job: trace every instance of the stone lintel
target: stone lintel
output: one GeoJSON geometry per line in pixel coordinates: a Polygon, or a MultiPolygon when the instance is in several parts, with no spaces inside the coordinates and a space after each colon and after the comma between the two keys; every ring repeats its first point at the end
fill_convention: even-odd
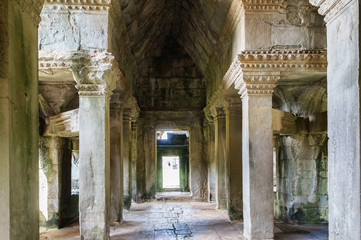
{"type": "Polygon", "coordinates": [[[79,109],[75,109],[70,111],[64,112],[57,115],[48,117],[46,120],[47,124],[44,136],[48,136],[69,137],[74,137],[79,136],[79,109]]]}
{"type": "Polygon", "coordinates": [[[335,18],[345,10],[351,3],[355,1],[356,0],[309,0],[310,3],[314,6],[318,7],[318,13],[326,17],[323,19],[328,23],[332,22],[335,18]]]}
{"type": "Polygon", "coordinates": [[[285,9],[285,0],[242,0],[244,10],[247,12],[276,12],[285,9]]]}

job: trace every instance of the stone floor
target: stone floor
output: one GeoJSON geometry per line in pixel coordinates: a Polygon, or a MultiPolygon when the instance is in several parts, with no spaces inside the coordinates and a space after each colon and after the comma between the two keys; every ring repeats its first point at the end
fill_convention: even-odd
{"type": "MultiPolygon", "coordinates": [[[[227,239],[243,239],[242,235],[243,223],[239,221],[229,222],[226,216],[226,212],[221,210],[215,210],[215,205],[210,203],[192,202],[169,202],[160,201],[151,203],[135,204],[132,205],[131,211],[126,211],[124,215],[124,222],[121,224],[115,224],[111,226],[111,240],[158,239],[170,240],[181,239],[202,239],[206,240],[227,239]]],[[[294,226],[281,223],[276,221],[275,235],[275,239],[289,240],[294,239],[327,239],[328,235],[327,226],[321,225],[294,226]]],[[[58,230],[49,230],[41,232],[40,237],[41,240],[54,240],[79,239],[79,227],[76,225],[58,230]]]]}

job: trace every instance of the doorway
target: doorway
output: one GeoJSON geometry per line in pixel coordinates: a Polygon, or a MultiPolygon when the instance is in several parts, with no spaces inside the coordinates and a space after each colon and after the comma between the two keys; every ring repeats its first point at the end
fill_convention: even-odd
{"type": "Polygon", "coordinates": [[[162,167],[163,185],[163,189],[179,189],[180,187],[180,173],[179,160],[179,156],[170,156],[166,157],[162,157],[162,167]]]}
{"type": "Polygon", "coordinates": [[[175,191],[184,192],[189,191],[189,133],[185,131],[157,131],[157,192],[168,192],[175,191]]]}

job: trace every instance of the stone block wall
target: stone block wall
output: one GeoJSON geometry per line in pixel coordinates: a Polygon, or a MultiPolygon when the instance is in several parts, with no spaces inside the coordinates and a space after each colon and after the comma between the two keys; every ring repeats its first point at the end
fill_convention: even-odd
{"type": "Polygon", "coordinates": [[[201,110],[205,105],[205,85],[201,75],[197,67],[187,53],[183,50],[181,46],[174,41],[170,41],[165,47],[161,56],[153,57],[150,65],[142,70],[141,77],[137,80],[136,89],[136,96],[139,106],[143,111],[156,110],[201,110]]]}
{"type": "Polygon", "coordinates": [[[277,141],[278,147],[277,193],[275,201],[276,215],[286,222],[293,223],[308,223],[323,222],[327,221],[328,215],[328,190],[327,167],[327,134],[311,134],[296,134],[289,136],[280,136],[277,141]]]}

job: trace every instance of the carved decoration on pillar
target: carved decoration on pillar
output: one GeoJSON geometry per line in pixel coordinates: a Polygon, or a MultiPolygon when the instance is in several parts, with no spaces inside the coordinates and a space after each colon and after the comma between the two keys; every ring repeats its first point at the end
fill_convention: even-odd
{"type": "Polygon", "coordinates": [[[276,11],[283,10],[285,7],[285,0],[242,0],[243,5],[245,10],[251,12],[257,12],[272,11],[276,11]]]}
{"type": "Polygon", "coordinates": [[[88,95],[92,96],[109,94],[107,95],[110,96],[115,88],[118,80],[123,78],[113,55],[104,51],[45,51],[43,50],[39,52],[39,70],[64,69],[71,69],[74,78],[78,85],[76,87],[79,91],[79,95],[88,95]]]}
{"type": "Polygon", "coordinates": [[[247,94],[261,94],[272,95],[276,82],[280,80],[284,76],[291,73],[306,72],[312,72],[327,73],[327,54],[326,50],[268,50],[266,51],[260,50],[258,51],[244,51],[236,57],[224,77],[223,82],[228,86],[234,84],[235,88],[240,90],[240,94],[244,97],[247,94]]]}
{"type": "Polygon", "coordinates": [[[90,0],[45,0],[44,9],[45,12],[50,11],[65,11],[63,12],[72,11],[96,11],[100,13],[100,12],[109,10],[111,4],[111,0],[96,0],[98,1],[90,0]]]}
{"type": "Polygon", "coordinates": [[[218,120],[224,120],[226,117],[226,112],[224,108],[222,107],[218,107],[216,108],[215,109],[215,118],[218,120]]]}
{"type": "Polygon", "coordinates": [[[354,1],[355,0],[309,0],[310,3],[314,6],[319,7],[318,11],[319,13],[320,14],[325,16],[324,20],[328,23],[330,22],[338,16],[338,14],[342,12],[350,3],[354,1]]]}
{"type": "Polygon", "coordinates": [[[239,93],[243,99],[246,95],[271,95],[273,94],[273,90],[276,86],[276,82],[280,79],[280,72],[266,72],[268,73],[260,72],[244,72],[238,82],[235,83],[235,87],[240,90],[239,93]]]}

